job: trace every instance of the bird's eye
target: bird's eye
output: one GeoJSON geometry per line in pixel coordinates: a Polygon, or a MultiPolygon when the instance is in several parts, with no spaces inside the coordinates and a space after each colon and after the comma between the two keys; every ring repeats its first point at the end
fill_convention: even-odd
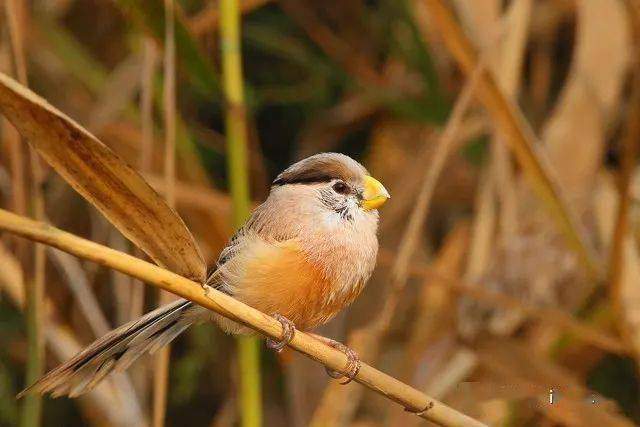
{"type": "Polygon", "coordinates": [[[342,194],[346,194],[350,193],[350,187],[345,183],[341,181],[339,181],[332,185],[333,190],[337,193],[342,194]]]}

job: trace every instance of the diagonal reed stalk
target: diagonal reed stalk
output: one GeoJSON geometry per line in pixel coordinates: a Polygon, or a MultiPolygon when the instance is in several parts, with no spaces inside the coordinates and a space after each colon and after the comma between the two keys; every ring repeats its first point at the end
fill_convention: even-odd
{"type": "MultiPolygon", "coordinates": [[[[251,206],[249,191],[246,113],[244,102],[243,79],[240,38],[240,14],[237,0],[220,0],[220,30],[222,54],[223,78],[226,111],[225,124],[227,144],[228,173],[233,209],[233,222],[235,228],[241,227],[250,214],[251,206]]],[[[252,337],[239,337],[238,343],[240,378],[240,402],[242,425],[246,427],[257,427],[262,425],[261,375],[260,368],[260,350],[259,341],[252,337]]]]}
{"type": "MultiPolygon", "coordinates": [[[[499,87],[491,73],[484,73],[479,85],[477,96],[480,103],[484,106],[507,143],[531,184],[533,189],[556,221],[560,230],[564,235],[568,245],[577,255],[585,270],[594,281],[602,278],[602,266],[595,256],[595,252],[575,216],[567,204],[559,186],[554,179],[546,160],[538,148],[539,144],[530,126],[517,106],[507,98],[499,87]]],[[[422,0],[422,4],[432,20],[434,27],[442,36],[444,43],[465,74],[470,75],[478,64],[478,55],[469,39],[464,33],[449,7],[441,0],[422,0]]]]}
{"type": "MultiPolygon", "coordinates": [[[[44,371],[44,358],[45,354],[44,341],[43,310],[46,254],[44,245],[36,244],[33,248],[33,257],[24,259],[32,270],[26,282],[26,329],[28,344],[27,352],[26,383],[31,383],[42,375],[44,371]]],[[[7,0],[5,4],[6,19],[7,19],[16,74],[20,83],[27,86],[27,70],[24,46],[24,24],[27,4],[13,0],[7,0]]],[[[44,198],[41,186],[43,175],[40,160],[34,150],[30,147],[31,185],[31,210],[36,219],[43,220],[45,215],[44,206],[44,198]]],[[[22,408],[21,427],[36,427],[41,424],[42,414],[42,400],[40,396],[29,396],[25,401],[22,408]]],[[[22,151],[22,147],[18,147],[18,151],[22,151]]]]}
{"type": "MultiPolygon", "coordinates": [[[[82,258],[116,270],[196,303],[223,316],[243,324],[268,337],[279,340],[283,338],[283,330],[281,324],[271,317],[223,293],[212,289],[205,292],[200,284],[170,271],[122,252],[117,251],[63,231],[45,223],[40,222],[0,209],[0,229],[49,245],[82,258]]],[[[446,427],[480,427],[484,424],[436,400],[363,362],[355,381],[414,412],[422,418],[446,427]]],[[[336,371],[343,371],[348,362],[345,354],[327,345],[305,333],[298,331],[288,346],[336,371]]]]}

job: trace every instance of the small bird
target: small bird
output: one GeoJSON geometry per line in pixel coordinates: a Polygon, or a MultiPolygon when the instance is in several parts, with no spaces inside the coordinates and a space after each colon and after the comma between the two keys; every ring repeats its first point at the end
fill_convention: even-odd
{"type": "MultiPolygon", "coordinates": [[[[374,269],[378,247],[377,233],[379,208],[391,197],[382,184],[371,176],[361,164],[346,155],[334,153],[321,153],[299,161],[280,173],[273,182],[268,198],[256,208],[249,220],[237,231],[221,254],[203,286],[207,289],[214,288],[276,318],[283,326],[283,341],[267,340],[267,345],[278,352],[291,340],[296,329],[309,330],[327,322],[359,295],[374,269]]],[[[192,324],[209,321],[217,324],[229,334],[252,334],[252,330],[184,299],[179,299],[120,327],[98,339],[70,360],[51,371],[20,393],[19,397],[30,392],[51,393],[55,397],[65,395],[75,397],[92,389],[112,371],[122,372],[144,353],[152,353],[169,343],[192,324]]],[[[318,339],[344,352],[349,362],[345,369],[346,375],[328,370],[333,378],[346,377],[348,383],[357,373],[361,364],[356,353],[341,343],[315,335],[318,339]]]]}

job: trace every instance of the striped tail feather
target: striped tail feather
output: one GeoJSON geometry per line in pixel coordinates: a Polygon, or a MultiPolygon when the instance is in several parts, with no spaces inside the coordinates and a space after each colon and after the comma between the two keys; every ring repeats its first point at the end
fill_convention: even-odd
{"type": "Polygon", "coordinates": [[[31,392],[50,393],[55,397],[67,395],[75,397],[91,390],[112,371],[121,372],[128,368],[133,362],[146,352],[152,353],[170,342],[200,318],[199,314],[205,310],[189,301],[181,299],[157,309],[108,333],[94,342],[71,359],[49,372],[17,395],[18,399],[31,392]]]}

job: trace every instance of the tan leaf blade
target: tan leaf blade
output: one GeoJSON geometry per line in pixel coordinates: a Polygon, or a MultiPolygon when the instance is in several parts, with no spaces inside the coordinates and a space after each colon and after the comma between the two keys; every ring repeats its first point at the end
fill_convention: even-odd
{"type": "Polygon", "coordinates": [[[181,275],[197,281],[203,281],[206,269],[205,263],[193,237],[182,220],[148,184],[143,178],[105,145],[81,126],[35,94],[4,74],[0,73],[0,111],[34,147],[38,152],[70,185],[107,217],[118,230],[151,257],[156,263],[181,275]]]}
{"type": "Polygon", "coordinates": [[[575,202],[588,198],[602,161],[614,111],[619,109],[623,88],[626,80],[633,48],[625,3],[614,0],[594,0],[576,3],[578,20],[575,52],[567,82],[555,107],[553,114],[544,127],[543,138],[550,163],[556,173],[559,183],[575,202]]]}
{"type": "MultiPolygon", "coordinates": [[[[533,189],[552,214],[566,238],[569,245],[577,254],[591,277],[597,280],[602,276],[601,264],[597,259],[593,247],[566,201],[565,197],[551,172],[548,160],[541,151],[537,139],[519,107],[511,100],[506,97],[492,75],[486,73],[478,89],[478,98],[492,118],[492,120],[503,135],[524,173],[529,179],[533,189]]],[[[478,61],[478,56],[469,38],[465,35],[447,4],[442,0],[423,0],[422,4],[431,17],[435,26],[442,35],[444,43],[465,73],[470,74],[475,68],[478,61]]]]}

